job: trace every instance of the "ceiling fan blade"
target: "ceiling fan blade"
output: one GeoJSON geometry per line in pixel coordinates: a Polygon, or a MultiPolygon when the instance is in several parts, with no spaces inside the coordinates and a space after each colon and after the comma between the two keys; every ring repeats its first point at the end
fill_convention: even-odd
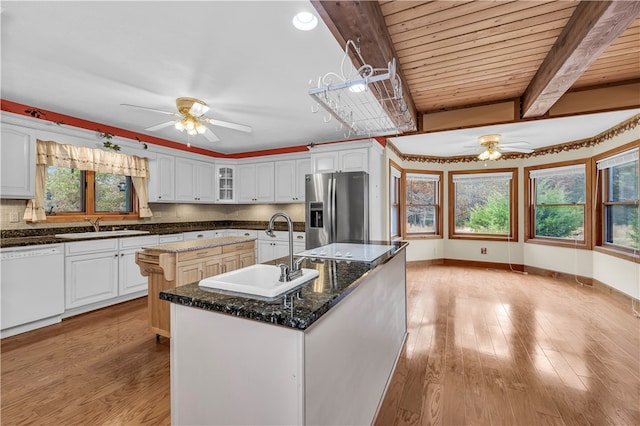
{"type": "Polygon", "coordinates": [[[174,112],[171,112],[162,110],[158,110],[158,109],[141,106],[129,104],[121,104],[119,105],[124,106],[147,110],[161,113],[169,115],[177,116],[181,116],[181,115],[174,112]]]}
{"type": "Polygon", "coordinates": [[[203,118],[201,119],[213,125],[232,129],[248,133],[252,133],[252,129],[250,126],[224,121],[208,118],[203,118]]]}
{"type": "Polygon", "coordinates": [[[208,127],[203,135],[209,142],[215,142],[219,141],[219,139],[208,127]]]}
{"type": "Polygon", "coordinates": [[[503,147],[518,146],[530,146],[532,145],[528,142],[523,141],[519,142],[515,142],[503,144],[499,144],[499,147],[503,147]]]}
{"type": "Polygon", "coordinates": [[[532,153],[533,151],[533,149],[528,149],[516,148],[506,147],[502,148],[501,146],[500,150],[504,152],[511,152],[528,153],[532,153]]]}
{"type": "Polygon", "coordinates": [[[164,122],[150,127],[143,130],[150,131],[154,131],[158,130],[174,125],[175,122],[173,121],[167,121],[169,122],[164,122]]]}

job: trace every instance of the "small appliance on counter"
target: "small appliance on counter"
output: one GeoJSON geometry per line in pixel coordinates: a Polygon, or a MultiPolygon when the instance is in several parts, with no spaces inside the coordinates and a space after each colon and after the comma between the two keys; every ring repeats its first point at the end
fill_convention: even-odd
{"type": "Polygon", "coordinates": [[[369,204],[368,200],[369,186],[369,175],[365,172],[345,172],[343,173],[326,173],[306,174],[305,179],[305,198],[306,202],[305,217],[306,250],[334,243],[369,243],[369,204]]]}

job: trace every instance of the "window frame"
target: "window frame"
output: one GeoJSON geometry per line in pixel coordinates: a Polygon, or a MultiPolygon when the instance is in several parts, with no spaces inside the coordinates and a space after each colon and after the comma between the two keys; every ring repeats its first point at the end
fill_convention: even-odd
{"type": "Polygon", "coordinates": [[[403,169],[397,164],[391,160],[389,160],[389,236],[391,241],[395,240],[402,239],[403,233],[403,224],[402,220],[403,216],[402,208],[401,195],[403,192],[402,177],[403,169]],[[393,228],[391,221],[393,217],[392,212],[395,208],[397,211],[397,221],[396,226],[399,233],[394,235],[392,232],[393,228]],[[395,185],[396,193],[394,194],[391,193],[393,187],[392,183],[394,179],[397,179],[397,184],[395,185]],[[394,172],[394,170],[399,173],[398,177],[394,172]]]}
{"type": "MultiPolygon", "coordinates": [[[[592,167],[594,171],[592,174],[592,185],[595,190],[593,226],[594,241],[592,246],[593,250],[610,255],[635,262],[640,261],[640,249],[627,248],[605,242],[605,206],[603,189],[605,184],[604,180],[606,173],[601,173],[597,168],[597,162],[633,149],[640,149],[640,139],[615,148],[592,157],[592,167]]],[[[638,173],[638,188],[640,188],[640,173],[638,173]]],[[[637,199],[635,205],[639,204],[637,199]]]]}
{"type": "Polygon", "coordinates": [[[524,217],[525,222],[524,231],[525,231],[524,240],[527,243],[531,243],[562,247],[570,247],[590,250],[592,246],[592,193],[592,165],[588,158],[584,159],[568,161],[532,166],[524,168],[524,176],[526,183],[526,187],[524,205],[526,209],[524,217]],[[570,166],[584,164],[585,168],[585,186],[584,221],[584,240],[574,240],[540,236],[535,236],[535,210],[536,206],[535,193],[536,188],[530,175],[531,171],[557,168],[570,166]]]}
{"type": "Polygon", "coordinates": [[[53,212],[53,215],[46,212],[46,221],[53,223],[62,223],[83,222],[87,218],[94,220],[98,218],[108,221],[137,220],[140,219],[139,212],[139,201],[133,184],[129,176],[129,181],[131,182],[130,195],[131,199],[129,201],[132,207],[132,211],[128,213],[116,212],[95,212],[95,176],[96,172],[88,170],[84,170],[74,169],[83,175],[84,194],[83,193],[85,211],[81,212],[53,212]]]}
{"type": "Polygon", "coordinates": [[[448,201],[449,205],[448,212],[448,239],[456,239],[482,241],[519,241],[518,232],[518,168],[496,168],[494,169],[467,170],[451,171],[448,174],[448,201]],[[512,176],[510,180],[509,191],[509,231],[507,235],[484,234],[477,233],[471,234],[455,232],[455,200],[456,192],[455,188],[454,177],[458,175],[479,174],[489,174],[504,173],[511,172],[512,176]]]}
{"type": "Polygon", "coordinates": [[[417,169],[407,169],[402,171],[403,195],[401,198],[402,202],[402,217],[401,221],[403,229],[402,234],[405,239],[443,239],[443,215],[442,210],[444,172],[442,171],[425,170],[417,169]],[[435,202],[434,206],[436,210],[436,224],[434,232],[409,233],[407,229],[407,224],[406,217],[408,209],[407,194],[407,175],[410,174],[438,175],[438,180],[436,186],[435,202]]]}

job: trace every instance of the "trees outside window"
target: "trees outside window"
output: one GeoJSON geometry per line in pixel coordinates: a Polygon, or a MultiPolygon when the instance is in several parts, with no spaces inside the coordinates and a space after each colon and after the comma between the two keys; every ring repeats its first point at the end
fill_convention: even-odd
{"type": "Polygon", "coordinates": [[[530,227],[528,234],[530,238],[563,239],[584,243],[587,207],[586,163],[554,167],[536,168],[527,169],[529,176],[529,191],[531,198],[529,203],[530,227]]]}
{"type": "Polygon", "coordinates": [[[501,239],[517,239],[516,230],[517,206],[517,169],[501,169],[492,171],[462,172],[451,172],[449,183],[449,200],[453,203],[453,207],[450,211],[449,228],[450,238],[501,239]]]}
{"type": "Polygon", "coordinates": [[[62,216],[68,218],[75,215],[82,219],[87,216],[94,215],[110,215],[127,216],[135,214],[136,205],[132,181],[130,177],[105,173],[78,170],[64,167],[48,166],[45,185],[45,197],[44,204],[47,214],[51,216],[62,216]]]}
{"type": "Polygon", "coordinates": [[[407,236],[434,235],[441,235],[441,214],[440,210],[441,172],[414,171],[405,172],[405,185],[406,189],[405,206],[405,231],[407,236]]]}
{"type": "Polygon", "coordinates": [[[596,161],[598,172],[598,186],[601,196],[601,201],[599,210],[601,227],[599,245],[611,247],[617,249],[636,252],[639,248],[639,228],[638,212],[639,194],[638,149],[634,148],[596,161]]]}

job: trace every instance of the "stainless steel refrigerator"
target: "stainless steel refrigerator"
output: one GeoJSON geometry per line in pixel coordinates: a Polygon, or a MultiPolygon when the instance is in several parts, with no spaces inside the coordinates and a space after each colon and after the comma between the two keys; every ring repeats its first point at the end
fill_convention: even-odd
{"type": "Polygon", "coordinates": [[[343,173],[326,173],[306,174],[305,179],[305,197],[306,209],[305,214],[306,250],[333,243],[369,243],[369,204],[368,200],[369,188],[369,175],[365,172],[345,172],[343,173]]]}

